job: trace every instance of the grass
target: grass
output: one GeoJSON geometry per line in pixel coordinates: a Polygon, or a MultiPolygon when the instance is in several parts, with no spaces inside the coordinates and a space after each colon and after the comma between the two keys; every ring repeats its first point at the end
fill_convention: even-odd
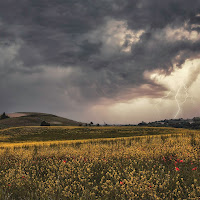
{"type": "Polygon", "coordinates": [[[157,128],[151,127],[126,127],[128,126],[120,127],[84,127],[76,126],[68,127],[70,126],[64,127],[42,127],[26,127],[8,128],[0,131],[1,136],[4,137],[3,142],[22,142],[43,141],[66,140],[80,140],[91,139],[106,138],[129,137],[135,136],[156,135],[165,134],[172,133],[170,134],[186,133],[188,134],[198,132],[198,131],[183,129],[169,128],[155,127],[157,128]]]}
{"type": "Polygon", "coordinates": [[[0,129],[3,129],[11,127],[30,126],[40,126],[41,122],[44,121],[48,122],[52,125],[57,126],[77,126],[81,123],[76,121],[65,118],[50,114],[42,113],[36,113],[26,112],[27,116],[24,116],[11,118],[0,120],[0,129]],[[55,123],[57,124],[54,124],[55,123]]]}

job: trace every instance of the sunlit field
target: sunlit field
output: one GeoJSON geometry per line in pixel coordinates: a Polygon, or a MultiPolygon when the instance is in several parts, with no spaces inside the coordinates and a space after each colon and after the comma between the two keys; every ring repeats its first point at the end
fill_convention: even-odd
{"type": "Polygon", "coordinates": [[[161,135],[151,135],[116,138],[64,141],[58,141],[11,143],[6,145],[2,143],[0,150],[0,199],[69,199],[171,199],[199,199],[200,195],[200,134],[197,132],[185,131],[178,129],[180,133],[176,133],[161,135]]]}

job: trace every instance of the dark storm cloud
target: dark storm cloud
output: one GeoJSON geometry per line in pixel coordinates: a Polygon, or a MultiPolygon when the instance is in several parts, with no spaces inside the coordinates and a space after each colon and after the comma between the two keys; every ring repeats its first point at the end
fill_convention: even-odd
{"type": "MultiPolygon", "coordinates": [[[[144,78],[143,72],[161,68],[166,73],[173,71],[173,64],[181,65],[188,58],[197,56],[200,50],[200,39],[193,40],[187,36],[176,39],[166,37],[167,31],[184,27],[184,30],[189,32],[194,31],[199,32],[200,17],[198,15],[200,11],[200,0],[189,1],[185,0],[168,0],[164,1],[156,0],[83,0],[17,0],[0,1],[0,76],[2,100],[3,109],[13,109],[30,107],[35,109],[41,101],[40,109],[47,110],[51,107],[55,113],[60,109],[57,105],[69,109],[81,104],[98,100],[103,97],[110,98],[117,98],[130,88],[138,87],[143,84],[149,84],[153,88],[148,92],[143,93],[138,91],[139,95],[152,96],[153,90],[163,92],[164,88],[144,78]],[[142,30],[137,42],[132,42],[130,32],[123,33],[125,29],[136,33],[142,30]],[[124,34],[124,42],[119,42],[121,36],[116,34],[121,30],[119,26],[123,29],[120,34],[124,34]],[[62,74],[56,70],[63,68],[62,74]],[[130,47],[129,53],[123,50],[130,47]],[[73,107],[71,101],[75,102],[73,107]],[[72,71],[65,71],[67,69],[72,71]]],[[[155,97],[161,93],[155,92],[155,97]]]]}

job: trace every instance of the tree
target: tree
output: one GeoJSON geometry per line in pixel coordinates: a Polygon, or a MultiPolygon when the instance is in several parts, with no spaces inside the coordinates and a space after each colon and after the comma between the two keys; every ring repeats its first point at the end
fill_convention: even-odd
{"type": "Polygon", "coordinates": [[[50,123],[46,122],[47,121],[42,121],[40,126],[50,126],[50,123]]]}
{"type": "Polygon", "coordinates": [[[6,115],[5,112],[0,116],[0,119],[6,119],[10,117],[6,115]]]}
{"type": "Polygon", "coordinates": [[[200,121],[200,117],[194,117],[193,120],[195,122],[199,122],[200,121]]]}
{"type": "Polygon", "coordinates": [[[139,126],[147,126],[147,123],[143,121],[142,122],[137,125],[139,126]]]}

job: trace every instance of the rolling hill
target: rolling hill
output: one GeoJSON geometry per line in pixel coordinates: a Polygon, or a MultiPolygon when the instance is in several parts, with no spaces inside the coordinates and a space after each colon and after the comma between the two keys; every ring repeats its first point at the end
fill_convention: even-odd
{"type": "Polygon", "coordinates": [[[22,112],[24,113],[18,112],[20,113],[15,113],[9,114],[7,115],[11,117],[9,118],[0,120],[0,129],[8,128],[11,127],[30,126],[40,126],[41,122],[44,121],[45,121],[51,124],[49,125],[56,126],[77,126],[83,123],[79,122],[65,118],[61,117],[51,114],[42,113],[30,112],[22,112]]]}

